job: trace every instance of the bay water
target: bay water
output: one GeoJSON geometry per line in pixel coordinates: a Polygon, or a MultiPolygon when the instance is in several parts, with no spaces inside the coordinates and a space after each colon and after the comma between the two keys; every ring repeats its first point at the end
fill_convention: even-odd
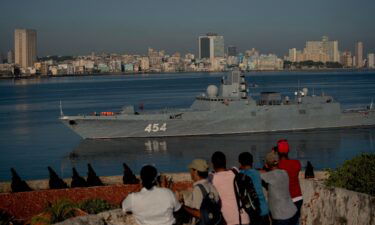
{"type": "MultiPolygon", "coordinates": [[[[99,176],[122,174],[122,162],[127,163],[137,174],[144,164],[153,164],[162,172],[187,172],[187,166],[192,159],[199,157],[209,160],[212,153],[219,150],[224,152],[228,159],[228,166],[237,166],[237,155],[246,150],[254,154],[255,167],[261,167],[266,153],[270,151],[278,139],[285,138],[289,140],[291,148],[291,157],[299,159],[304,167],[309,160],[316,169],[335,168],[346,160],[362,153],[375,153],[375,128],[361,128],[253,134],[163,138],[136,138],[89,140],[83,140],[59,121],[61,100],[64,115],[73,115],[107,111],[120,111],[124,105],[143,105],[144,109],[185,108],[190,106],[196,96],[203,92],[209,84],[219,85],[221,77],[226,73],[177,73],[173,74],[129,75],[114,75],[42,78],[14,80],[0,80],[0,182],[11,180],[10,168],[14,167],[23,179],[41,179],[48,178],[47,166],[52,166],[61,177],[71,177],[71,167],[75,166],[81,175],[86,175],[87,163],[91,163],[99,176]]],[[[256,99],[261,91],[278,91],[293,98],[295,91],[304,87],[308,88],[310,94],[319,95],[323,93],[342,103],[342,108],[354,108],[368,106],[375,97],[375,71],[354,72],[350,71],[334,71],[330,72],[255,72],[246,74],[247,81],[251,84],[250,95],[256,99]]]]}

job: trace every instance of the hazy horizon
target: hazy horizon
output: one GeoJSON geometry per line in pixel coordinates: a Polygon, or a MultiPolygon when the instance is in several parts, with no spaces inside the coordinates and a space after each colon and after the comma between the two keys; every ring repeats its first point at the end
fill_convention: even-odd
{"type": "Polygon", "coordinates": [[[5,53],[13,48],[14,29],[19,28],[37,29],[38,41],[38,56],[55,55],[83,55],[92,52],[102,52],[128,54],[146,54],[148,47],[165,50],[172,55],[176,51],[183,53],[190,52],[197,54],[198,42],[198,36],[210,32],[214,32],[224,36],[225,46],[234,45],[242,52],[247,49],[255,48],[264,53],[275,53],[281,56],[287,53],[289,48],[303,48],[307,40],[320,40],[324,34],[332,40],[339,40],[339,50],[354,50],[355,41],[363,41],[365,53],[375,52],[375,33],[374,24],[375,1],[367,0],[354,1],[346,0],[333,0],[329,1],[319,0],[306,2],[298,0],[281,1],[273,0],[245,0],[225,1],[221,0],[183,1],[159,0],[160,1],[144,0],[133,1],[127,0],[113,0],[109,1],[89,0],[72,1],[15,0],[1,3],[2,7],[0,30],[0,52],[5,53]]]}

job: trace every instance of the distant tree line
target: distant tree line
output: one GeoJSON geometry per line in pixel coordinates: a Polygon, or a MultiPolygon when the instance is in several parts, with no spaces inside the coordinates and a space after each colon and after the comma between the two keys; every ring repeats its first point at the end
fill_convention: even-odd
{"type": "Polygon", "coordinates": [[[319,62],[315,62],[311,60],[303,61],[299,62],[295,62],[287,61],[288,60],[284,61],[284,69],[301,69],[308,68],[315,69],[334,68],[343,68],[343,65],[337,62],[328,62],[324,63],[320,61],[319,62]]]}

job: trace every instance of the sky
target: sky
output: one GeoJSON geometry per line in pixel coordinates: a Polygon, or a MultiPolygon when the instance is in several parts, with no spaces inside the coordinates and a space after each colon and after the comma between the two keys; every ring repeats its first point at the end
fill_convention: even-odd
{"type": "Polygon", "coordinates": [[[366,52],[375,52],[375,0],[213,0],[56,0],[0,0],[0,53],[4,54],[13,48],[14,29],[19,28],[37,29],[38,39],[38,56],[55,55],[81,55],[93,52],[110,52],[124,54],[146,54],[147,48],[164,49],[171,54],[177,51],[182,53],[191,52],[197,54],[198,50],[198,36],[210,32],[214,32],[224,36],[225,45],[235,45],[241,51],[248,49],[255,48],[264,53],[275,53],[281,56],[287,54],[289,48],[295,47],[300,49],[304,47],[306,40],[320,40],[323,35],[327,35],[331,40],[339,40],[339,50],[354,50],[355,41],[362,41],[366,52]]]}

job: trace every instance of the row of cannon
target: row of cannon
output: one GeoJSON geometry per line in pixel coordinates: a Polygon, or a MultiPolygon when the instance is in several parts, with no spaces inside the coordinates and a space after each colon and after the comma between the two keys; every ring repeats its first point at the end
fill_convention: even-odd
{"type": "MultiPolygon", "coordinates": [[[[101,180],[96,174],[96,173],[90,163],[87,165],[88,171],[86,180],[84,177],[80,176],[75,167],[72,168],[72,178],[70,188],[83,187],[103,186],[105,184],[101,180]]],[[[11,168],[12,179],[11,184],[11,188],[12,192],[22,192],[33,191],[33,189],[28,185],[26,181],[22,180],[14,168],[11,168]]],[[[57,174],[50,166],[48,166],[49,176],[49,189],[60,189],[69,188],[68,184],[61,178],[57,174]]],[[[126,163],[123,163],[123,184],[137,184],[140,182],[126,163]]]]}

